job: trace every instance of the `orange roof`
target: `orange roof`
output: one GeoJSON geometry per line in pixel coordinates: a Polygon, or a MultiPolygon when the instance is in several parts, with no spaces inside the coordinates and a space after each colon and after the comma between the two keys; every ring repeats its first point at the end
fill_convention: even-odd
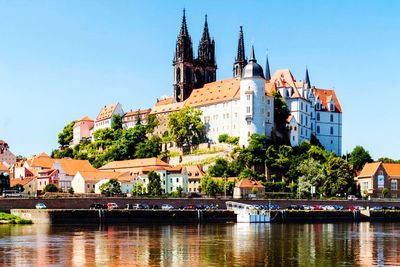
{"type": "Polygon", "coordinates": [[[201,179],[204,174],[204,172],[201,165],[195,165],[193,166],[185,166],[186,170],[188,174],[189,179],[201,179]]]}
{"type": "Polygon", "coordinates": [[[55,160],[46,154],[44,153],[38,154],[40,155],[35,156],[27,161],[28,165],[31,167],[39,167],[47,169],[51,169],[53,164],[55,160]]]}
{"type": "Polygon", "coordinates": [[[333,98],[335,106],[335,112],[341,113],[342,111],[340,104],[336,96],[336,94],[334,90],[326,89],[315,88],[314,90],[314,94],[316,98],[319,97],[322,106],[325,106],[326,111],[330,111],[329,110],[330,99],[333,98]]]}
{"type": "Polygon", "coordinates": [[[78,171],[97,171],[97,169],[92,166],[88,160],[75,160],[67,158],[62,158],[64,159],[59,159],[55,161],[59,163],[60,163],[62,168],[66,174],[70,176],[74,176],[78,171]]]}
{"type": "Polygon", "coordinates": [[[281,70],[277,70],[271,78],[270,83],[274,84],[279,87],[289,87],[296,88],[296,81],[289,69],[279,69],[281,70]]]}
{"type": "Polygon", "coordinates": [[[89,118],[88,116],[86,116],[82,117],[82,118],[75,122],[74,127],[76,127],[80,125],[85,122],[89,122],[94,123],[94,120],[89,118]]]}
{"type": "Polygon", "coordinates": [[[105,165],[100,168],[102,170],[111,170],[129,168],[136,168],[145,167],[160,166],[169,167],[169,164],[155,157],[152,158],[136,159],[131,160],[115,161],[109,163],[105,165]]]}
{"type": "Polygon", "coordinates": [[[33,180],[37,178],[35,177],[27,177],[23,179],[10,179],[10,187],[13,187],[19,184],[23,186],[24,186],[33,180]]]}
{"type": "Polygon", "coordinates": [[[0,162],[0,171],[7,172],[10,170],[0,162]]]}
{"type": "Polygon", "coordinates": [[[139,109],[139,110],[127,112],[124,115],[124,117],[134,116],[141,115],[148,115],[151,111],[151,109],[139,109]]]}
{"type": "Polygon", "coordinates": [[[243,188],[254,188],[252,187],[260,188],[264,188],[264,186],[255,181],[251,181],[251,180],[244,178],[246,179],[243,179],[236,184],[236,187],[243,188]]]}
{"type": "Polygon", "coordinates": [[[173,103],[173,98],[171,97],[167,98],[166,98],[159,100],[157,98],[157,101],[155,105],[155,106],[159,106],[173,103]]]}
{"type": "Polygon", "coordinates": [[[164,170],[172,172],[176,172],[180,173],[182,171],[182,167],[180,166],[174,166],[176,167],[168,166],[156,166],[152,167],[144,167],[142,168],[142,172],[147,172],[160,170],[164,170]]]}
{"type": "Polygon", "coordinates": [[[101,110],[96,119],[96,121],[107,120],[105,119],[110,119],[116,108],[118,104],[119,103],[115,103],[108,106],[104,106],[101,110]]]}
{"type": "Polygon", "coordinates": [[[185,106],[190,106],[195,107],[202,106],[224,102],[229,101],[240,98],[240,78],[231,78],[230,79],[222,80],[210,83],[205,84],[203,88],[193,90],[191,94],[187,100],[185,106]]]}
{"type": "Polygon", "coordinates": [[[183,108],[185,101],[181,102],[173,103],[170,103],[162,105],[157,105],[157,102],[156,105],[152,108],[151,113],[152,114],[165,113],[177,111],[183,108]]]}
{"type": "Polygon", "coordinates": [[[78,171],[81,176],[83,177],[86,182],[90,181],[91,182],[97,182],[104,179],[114,179],[125,178],[126,176],[126,172],[118,172],[100,171],[96,170],[94,171],[78,171]]]}
{"type": "Polygon", "coordinates": [[[357,177],[369,177],[373,176],[376,172],[381,163],[382,162],[372,162],[374,163],[369,163],[365,164],[359,176],[357,177]]]}
{"type": "Polygon", "coordinates": [[[383,163],[383,166],[387,173],[390,177],[400,177],[400,164],[396,163],[383,163]]]}

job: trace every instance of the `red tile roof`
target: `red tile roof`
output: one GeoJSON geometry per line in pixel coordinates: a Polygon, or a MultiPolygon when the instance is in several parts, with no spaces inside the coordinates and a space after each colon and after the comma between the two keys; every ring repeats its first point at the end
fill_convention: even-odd
{"type": "Polygon", "coordinates": [[[236,185],[236,187],[243,188],[254,188],[252,187],[259,188],[264,188],[264,186],[255,181],[251,181],[251,180],[245,178],[245,179],[240,180],[236,185]]]}
{"type": "Polygon", "coordinates": [[[119,169],[130,168],[149,167],[158,166],[169,167],[169,164],[155,157],[151,158],[137,159],[130,160],[118,161],[115,161],[111,162],[105,165],[100,168],[102,170],[110,170],[119,169]]]}
{"type": "Polygon", "coordinates": [[[334,90],[326,89],[315,88],[314,91],[315,98],[319,98],[321,102],[321,105],[325,107],[326,111],[329,111],[330,99],[332,99],[333,97],[335,107],[335,111],[334,112],[342,113],[342,110],[339,102],[336,96],[336,94],[334,90]]]}
{"type": "Polygon", "coordinates": [[[112,115],[117,107],[118,103],[116,103],[106,106],[104,106],[101,110],[96,119],[96,121],[100,121],[108,119],[110,119],[112,115]]]}
{"type": "Polygon", "coordinates": [[[369,163],[365,164],[361,172],[358,177],[370,177],[374,175],[379,167],[382,163],[380,162],[372,162],[374,163],[369,163]]]}
{"type": "Polygon", "coordinates": [[[400,179],[400,164],[396,163],[383,163],[383,166],[387,173],[390,177],[399,177],[400,179]]]}

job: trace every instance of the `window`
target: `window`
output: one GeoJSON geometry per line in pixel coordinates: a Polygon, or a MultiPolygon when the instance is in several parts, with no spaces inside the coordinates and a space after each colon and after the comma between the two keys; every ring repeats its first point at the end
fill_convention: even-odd
{"type": "Polygon", "coordinates": [[[330,111],[334,111],[334,104],[332,102],[330,105],[330,111]]]}
{"type": "Polygon", "coordinates": [[[90,188],[90,184],[88,182],[87,186],[88,190],[90,188]]]}
{"type": "Polygon", "coordinates": [[[303,114],[301,114],[301,121],[300,119],[302,126],[303,124],[303,114]]]}
{"type": "Polygon", "coordinates": [[[268,106],[270,103],[270,99],[268,99],[267,102],[268,106]]]}
{"type": "Polygon", "coordinates": [[[306,116],[306,126],[308,126],[308,116],[306,116]]]}
{"type": "Polygon", "coordinates": [[[246,112],[249,113],[250,113],[250,106],[247,106],[246,108],[246,112]]]}
{"type": "Polygon", "coordinates": [[[303,135],[303,128],[301,126],[301,135],[303,135]]]}
{"type": "Polygon", "coordinates": [[[361,187],[362,190],[364,190],[368,189],[368,182],[362,182],[361,187]]]}
{"type": "Polygon", "coordinates": [[[397,184],[397,180],[391,180],[391,190],[397,190],[398,186],[397,184]]]}
{"type": "Polygon", "coordinates": [[[176,178],[176,182],[179,183],[179,178],[176,178]]]}
{"type": "Polygon", "coordinates": [[[333,135],[334,129],[333,131],[333,127],[330,127],[330,134],[333,135]]]}
{"type": "Polygon", "coordinates": [[[317,113],[317,121],[321,120],[320,119],[320,113],[317,113]]]}
{"type": "Polygon", "coordinates": [[[320,131],[320,126],[317,126],[317,132],[319,135],[320,131]]]}
{"type": "Polygon", "coordinates": [[[250,100],[250,95],[246,95],[246,98],[249,102],[250,100]]]}
{"type": "Polygon", "coordinates": [[[308,105],[306,103],[305,108],[306,112],[308,112],[308,105]]]}
{"type": "Polygon", "coordinates": [[[270,117],[270,112],[267,112],[267,117],[270,117]]]}

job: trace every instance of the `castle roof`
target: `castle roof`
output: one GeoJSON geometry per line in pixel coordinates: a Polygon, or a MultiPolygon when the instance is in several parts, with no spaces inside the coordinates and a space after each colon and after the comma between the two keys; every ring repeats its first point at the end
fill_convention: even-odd
{"type": "Polygon", "coordinates": [[[208,105],[215,104],[223,102],[235,100],[240,98],[240,78],[229,78],[231,79],[222,80],[210,83],[205,84],[203,88],[195,89],[191,94],[187,100],[185,106],[189,106],[196,107],[208,105]]]}
{"type": "Polygon", "coordinates": [[[335,91],[330,89],[325,89],[315,88],[313,89],[315,97],[320,99],[321,106],[324,106],[327,111],[329,110],[330,100],[333,99],[334,101],[335,109],[334,113],[335,112],[341,113],[342,111],[341,107],[336,95],[335,91]]]}

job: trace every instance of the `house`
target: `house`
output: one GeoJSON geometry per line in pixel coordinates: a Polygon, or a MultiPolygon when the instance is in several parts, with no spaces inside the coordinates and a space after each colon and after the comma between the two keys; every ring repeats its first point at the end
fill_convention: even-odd
{"type": "MultiPolygon", "coordinates": [[[[121,173],[118,177],[113,178],[116,179],[117,179],[121,187],[121,192],[124,194],[131,194],[136,183],[136,179],[133,177],[128,174],[130,173],[121,173]]],[[[100,194],[101,194],[100,186],[110,181],[110,178],[104,178],[96,183],[94,189],[95,189],[95,193],[100,194]]]]}
{"type": "Polygon", "coordinates": [[[185,167],[188,174],[188,192],[199,192],[199,189],[198,189],[201,179],[203,176],[205,172],[203,170],[203,166],[201,165],[195,165],[191,166],[187,166],[185,167]]]}
{"type": "Polygon", "coordinates": [[[140,110],[132,111],[125,113],[122,119],[122,126],[125,130],[126,129],[132,128],[138,124],[141,124],[146,125],[147,123],[148,115],[150,114],[151,110],[152,109],[138,109],[140,110]]]}
{"type": "Polygon", "coordinates": [[[37,195],[37,177],[35,176],[29,176],[31,177],[21,178],[15,178],[10,180],[10,187],[12,188],[18,185],[22,186],[23,188],[22,194],[25,196],[32,196],[32,197],[37,195]]]}
{"type": "Polygon", "coordinates": [[[161,167],[147,167],[142,169],[142,174],[138,176],[139,181],[141,181],[143,187],[146,189],[149,182],[148,175],[149,171],[153,171],[160,176],[161,182],[161,188],[163,193],[170,193],[178,191],[178,188],[182,188],[182,192],[187,193],[188,191],[188,174],[185,167],[175,166],[177,167],[167,166],[161,167]]]}
{"type": "Polygon", "coordinates": [[[24,162],[23,167],[27,168],[32,172],[39,171],[45,169],[51,169],[55,160],[45,153],[41,153],[28,159],[24,162]]]}
{"type": "Polygon", "coordinates": [[[120,172],[111,172],[94,170],[92,171],[77,171],[72,180],[71,181],[71,186],[75,193],[100,193],[99,186],[103,183],[97,184],[101,181],[107,182],[111,179],[118,179],[123,176],[126,176],[126,173],[120,172]]]}
{"type": "Polygon", "coordinates": [[[376,162],[365,164],[361,172],[356,178],[357,184],[360,189],[361,196],[368,196],[374,198],[383,197],[383,190],[386,188],[388,191],[385,197],[394,198],[399,198],[400,196],[399,186],[400,174],[400,164],[394,163],[389,163],[376,162]]]}
{"type": "Polygon", "coordinates": [[[36,183],[36,188],[38,193],[44,192],[43,191],[48,184],[55,184],[58,188],[59,186],[59,171],[56,169],[42,169],[44,170],[40,170],[37,172],[36,183]]]}
{"type": "Polygon", "coordinates": [[[0,190],[3,191],[10,188],[10,172],[8,168],[3,164],[0,161],[0,190]]]}
{"type": "Polygon", "coordinates": [[[237,199],[241,198],[245,198],[249,196],[251,194],[255,194],[257,198],[261,198],[264,197],[265,191],[265,187],[256,181],[253,181],[246,178],[245,178],[236,183],[236,185],[234,189],[234,193],[233,197],[237,199]]]}
{"type": "Polygon", "coordinates": [[[73,139],[70,145],[74,146],[78,144],[82,141],[91,138],[91,130],[93,129],[94,125],[94,120],[86,116],[80,119],[81,120],[76,121],[73,127],[73,139]]]}
{"type": "Polygon", "coordinates": [[[116,103],[106,106],[103,107],[98,115],[95,120],[93,132],[100,129],[111,128],[114,115],[118,114],[122,118],[124,114],[121,104],[117,103],[116,103]]]}
{"type": "Polygon", "coordinates": [[[71,184],[72,180],[78,171],[91,172],[97,171],[97,169],[92,166],[88,160],[75,160],[68,158],[64,158],[62,159],[56,159],[53,164],[51,168],[53,169],[57,169],[58,170],[59,182],[59,188],[63,190],[65,192],[67,192],[71,186],[71,184]]]}

